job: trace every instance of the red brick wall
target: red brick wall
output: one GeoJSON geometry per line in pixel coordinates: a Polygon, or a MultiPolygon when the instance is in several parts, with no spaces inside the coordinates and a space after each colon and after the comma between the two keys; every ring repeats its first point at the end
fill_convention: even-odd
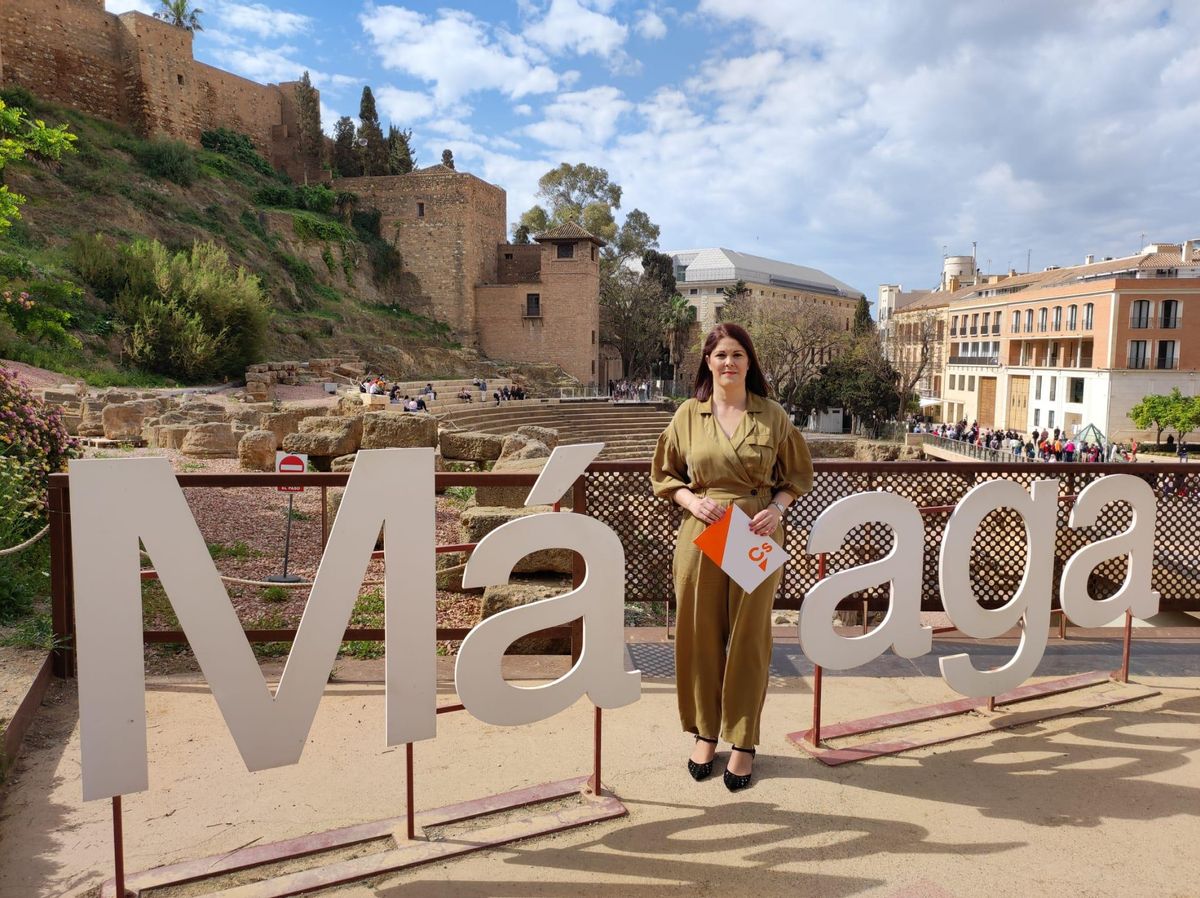
{"type": "Polygon", "coordinates": [[[334,181],[333,189],[356,192],[362,206],[378,208],[382,213],[381,232],[386,241],[394,241],[403,258],[405,268],[416,275],[426,300],[422,311],[450,324],[460,341],[470,346],[477,342],[475,285],[497,282],[496,246],[503,240],[506,227],[506,198],[503,190],[467,173],[441,170],[398,176],[345,178],[334,181]]]}
{"type": "MultiPolygon", "coordinates": [[[[590,254],[591,243],[576,243],[576,259],[557,260],[554,244],[540,246],[540,276],[538,280],[509,284],[480,286],[476,291],[478,308],[477,315],[481,350],[490,357],[515,361],[549,361],[560,365],[565,371],[584,383],[598,381],[599,337],[599,267],[590,254]],[[526,300],[528,293],[539,293],[541,318],[525,318],[526,300]]],[[[502,251],[513,249],[504,245],[502,251]]]]}
{"type": "Polygon", "coordinates": [[[22,85],[40,97],[132,127],[147,136],[164,135],[198,145],[200,131],[223,126],[249,135],[267,159],[294,174],[295,142],[294,83],[265,86],[193,60],[191,33],[135,11],[117,16],[103,11],[103,0],[0,0],[0,82],[22,85]]]}

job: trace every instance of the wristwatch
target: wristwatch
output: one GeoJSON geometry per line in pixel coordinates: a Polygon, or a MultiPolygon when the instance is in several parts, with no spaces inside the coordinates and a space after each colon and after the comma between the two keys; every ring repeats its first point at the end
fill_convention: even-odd
{"type": "Polygon", "coordinates": [[[768,504],[774,507],[780,512],[781,518],[786,517],[787,511],[787,507],[784,506],[777,501],[773,501],[768,504]]]}

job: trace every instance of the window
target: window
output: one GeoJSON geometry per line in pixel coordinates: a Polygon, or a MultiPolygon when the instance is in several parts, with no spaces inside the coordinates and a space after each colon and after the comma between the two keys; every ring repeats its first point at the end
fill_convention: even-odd
{"type": "Polygon", "coordinates": [[[1139,300],[1131,303],[1131,314],[1130,327],[1134,329],[1144,329],[1150,327],[1151,311],[1151,303],[1147,300],[1139,300]]]}
{"type": "Polygon", "coordinates": [[[957,336],[958,322],[959,319],[957,315],[953,315],[951,320],[950,333],[951,336],[957,336]]]}
{"type": "Polygon", "coordinates": [[[1173,369],[1177,366],[1176,351],[1176,341],[1172,340],[1159,340],[1157,344],[1156,368],[1161,369],[1173,369]]]}
{"type": "Polygon", "coordinates": [[[596,345],[596,331],[592,329],[591,334],[591,341],[592,345],[596,345]]]}
{"type": "Polygon", "coordinates": [[[1040,426],[1040,409],[1035,409],[1034,412],[1033,424],[1035,428],[1040,426]]]}
{"type": "Polygon", "coordinates": [[[971,375],[968,379],[968,391],[974,391],[975,387],[975,376],[971,375]]]}
{"type": "Polygon", "coordinates": [[[977,335],[977,330],[979,315],[976,313],[971,315],[970,330],[970,335],[977,335]]]}
{"type": "Polygon", "coordinates": [[[1067,328],[1074,331],[1077,327],[1077,314],[1078,308],[1075,304],[1068,307],[1067,322],[1067,328]]]}
{"type": "Polygon", "coordinates": [[[417,202],[417,213],[419,219],[425,217],[425,206],[424,202],[417,202]]]}
{"type": "Polygon", "coordinates": [[[1147,367],[1147,341],[1141,340],[1129,341],[1128,367],[1132,369],[1143,369],[1147,367]]]}
{"type": "Polygon", "coordinates": [[[1171,329],[1178,328],[1179,324],[1179,302],[1175,300],[1164,300],[1161,305],[1160,326],[1165,329],[1171,329]]]}
{"type": "Polygon", "coordinates": [[[1048,311],[1046,308],[1041,308],[1038,313],[1038,331],[1043,332],[1047,331],[1048,311]]]}
{"type": "Polygon", "coordinates": [[[557,259],[573,259],[574,255],[575,245],[572,243],[559,243],[557,246],[557,259]]]}
{"type": "Polygon", "coordinates": [[[1019,310],[1013,310],[1012,316],[1011,331],[1014,333],[1020,333],[1020,324],[1021,314],[1019,310]]]}
{"type": "MultiPolygon", "coordinates": [[[[1051,342],[1050,344],[1046,362],[1050,367],[1058,367],[1059,345],[1057,342],[1051,342]]],[[[1053,390],[1051,393],[1051,398],[1053,398],[1053,390]]]]}
{"type": "Polygon", "coordinates": [[[504,255],[504,259],[509,261],[513,260],[515,254],[511,253],[505,253],[504,255]]]}
{"type": "Polygon", "coordinates": [[[540,294],[534,293],[529,293],[526,297],[526,308],[524,317],[535,318],[541,317],[540,302],[540,294]]]}
{"type": "Polygon", "coordinates": [[[991,313],[986,311],[982,316],[982,333],[987,334],[990,324],[991,313]]]}
{"type": "Polygon", "coordinates": [[[1051,377],[1049,380],[1049,390],[1048,399],[1053,402],[1056,398],[1056,391],[1057,377],[1051,377]]]}
{"type": "Polygon", "coordinates": [[[595,244],[591,244],[591,260],[596,262],[597,256],[597,248],[595,244]]]}
{"type": "Polygon", "coordinates": [[[1062,329],[1062,306],[1055,306],[1053,312],[1053,329],[1057,331],[1062,329]]]}
{"type": "Polygon", "coordinates": [[[595,359],[591,359],[591,374],[594,376],[596,372],[596,364],[595,359]]]}
{"type": "Polygon", "coordinates": [[[697,288],[692,288],[688,291],[690,295],[697,295],[699,291],[698,290],[697,288]]]}
{"type": "Polygon", "coordinates": [[[1088,303],[1084,305],[1083,328],[1090,331],[1093,327],[1094,307],[1094,303],[1088,303]]]}
{"type": "Polygon", "coordinates": [[[1043,379],[1040,375],[1035,378],[1035,400],[1041,400],[1042,396],[1042,383],[1043,379]]]}
{"type": "Polygon", "coordinates": [[[1071,403],[1082,403],[1084,400],[1084,378],[1068,378],[1068,390],[1067,401],[1071,403]]]}
{"type": "Polygon", "coordinates": [[[1033,310],[1030,309],[1025,311],[1025,331],[1031,333],[1033,330],[1033,310]]]}
{"type": "Polygon", "coordinates": [[[1049,410],[1047,418],[1047,428],[1053,428],[1055,423],[1055,410],[1049,410]]]}
{"type": "Polygon", "coordinates": [[[177,81],[178,85],[182,86],[184,83],[184,76],[181,74],[177,74],[177,81]]]}

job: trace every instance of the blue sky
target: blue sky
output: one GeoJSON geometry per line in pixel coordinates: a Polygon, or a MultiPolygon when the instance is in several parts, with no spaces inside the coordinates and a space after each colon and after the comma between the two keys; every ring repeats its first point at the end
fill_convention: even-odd
{"type": "MultiPolygon", "coordinates": [[[[372,85],[383,120],[413,130],[419,164],[432,164],[448,146],[460,167],[507,189],[510,222],[535,201],[537,177],[563,160],[600,165],[625,189],[621,213],[639,207],[662,227],[661,249],[719,246],[820,268],[874,297],[880,282],[925,289],[936,283],[943,253],[970,253],[973,240],[985,270],[1024,269],[1030,249],[1034,269],[1132,253],[1145,241],[1175,242],[1200,236],[1200,17],[1189,0],[1015,0],[969,3],[958,0],[690,0],[535,0],[427,3],[199,0],[205,30],[195,38],[196,58],[262,82],[293,80],[307,67],[321,91],[325,129],[341,114],[356,115],[363,84],[372,85]]],[[[106,0],[110,11],[153,10],[158,0],[106,0]]]]}

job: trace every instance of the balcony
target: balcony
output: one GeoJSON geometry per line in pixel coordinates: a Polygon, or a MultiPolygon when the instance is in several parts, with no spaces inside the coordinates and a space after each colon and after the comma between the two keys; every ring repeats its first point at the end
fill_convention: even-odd
{"type": "Polygon", "coordinates": [[[1001,331],[1000,325],[998,323],[992,325],[991,330],[991,335],[999,335],[1001,331]]]}
{"type": "Polygon", "coordinates": [[[949,360],[949,365],[999,366],[1000,363],[998,355],[985,356],[981,355],[967,355],[965,356],[951,356],[949,360]]]}
{"type": "Polygon", "coordinates": [[[1161,370],[1172,370],[1178,368],[1178,358],[1166,358],[1160,357],[1156,359],[1155,368],[1161,370]]]}
{"type": "Polygon", "coordinates": [[[973,326],[969,328],[969,332],[968,332],[970,336],[976,336],[978,333],[978,328],[973,326]]]}

